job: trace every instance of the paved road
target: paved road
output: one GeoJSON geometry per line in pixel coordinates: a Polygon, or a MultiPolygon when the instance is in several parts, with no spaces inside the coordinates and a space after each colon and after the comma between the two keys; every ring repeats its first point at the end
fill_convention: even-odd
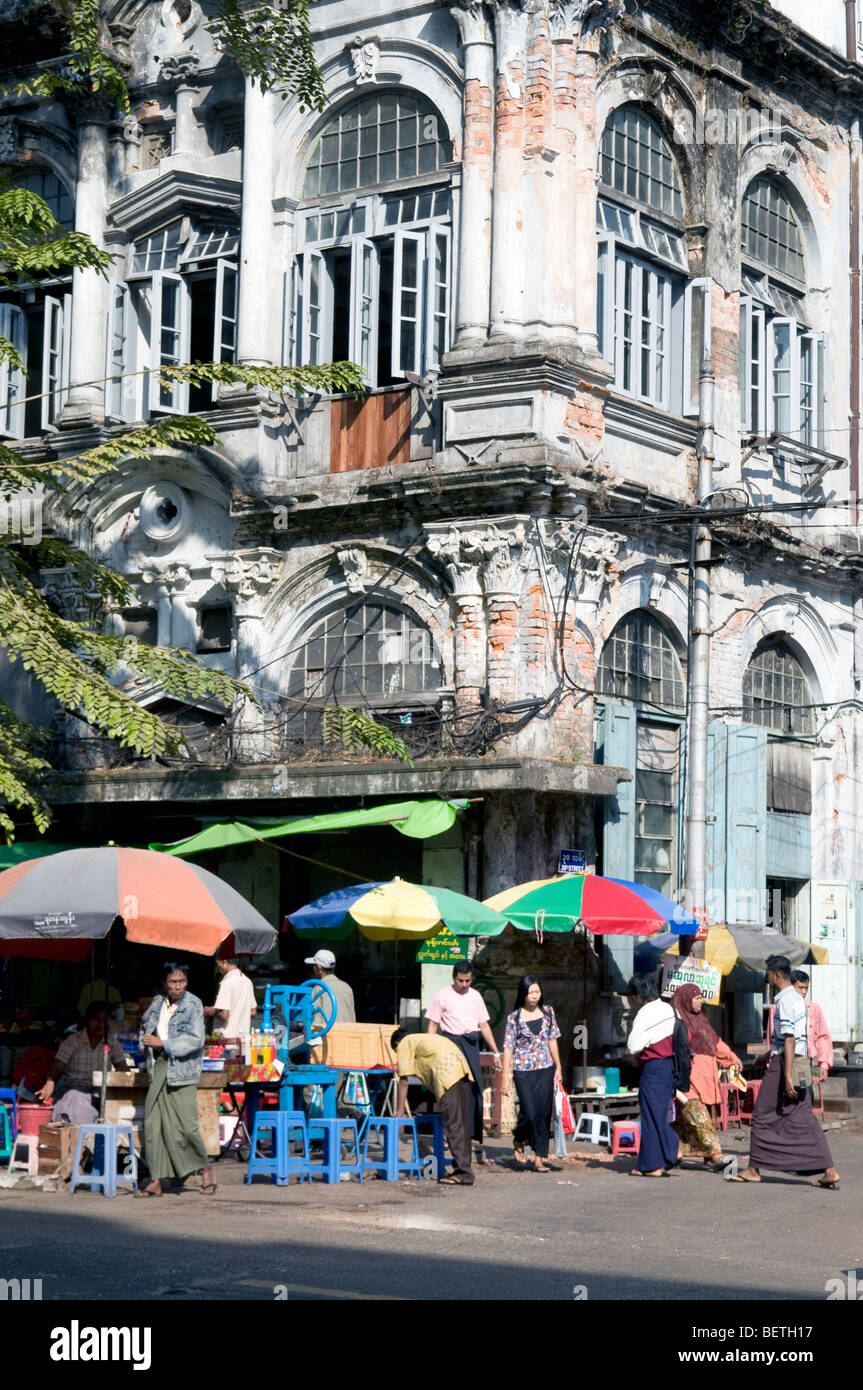
{"type": "MultiPolygon", "coordinates": [[[[662,1180],[629,1179],[629,1161],[592,1158],[568,1162],[549,1176],[518,1172],[497,1163],[482,1171],[474,1189],[441,1188],[431,1182],[277,1188],[243,1183],[244,1168],[232,1161],[218,1165],[218,1192],[208,1199],[193,1191],[148,1201],[0,1188],[0,1278],[42,1278],[44,1299],[243,1300],[358,1300],[403,1298],[524,1300],[743,1299],[824,1301],[826,1280],[854,1267],[863,1271],[863,1134],[844,1130],[828,1134],[843,1181],[840,1191],[814,1191],[801,1179],[773,1176],[759,1188],[739,1186],[692,1166],[662,1180]]],[[[504,1158],[509,1148],[492,1144],[490,1150],[504,1158]]],[[[727,1149],[741,1150],[745,1142],[733,1138],[727,1149]]]]}

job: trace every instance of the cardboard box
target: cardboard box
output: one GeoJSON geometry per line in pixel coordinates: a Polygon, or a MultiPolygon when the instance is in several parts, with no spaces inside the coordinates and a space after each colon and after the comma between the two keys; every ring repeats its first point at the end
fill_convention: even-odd
{"type": "Polygon", "coordinates": [[[311,1063],[337,1068],[341,1070],[381,1068],[393,1069],[395,1060],[388,1043],[395,1025],[335,1023],[321,1041],[320,1045],[311,1050],[311,1063]]]}
{"type": "Polygon", "coordinates": [[[37,1149],[39,1175],[55,1174],[67,1178],[71,1172],[79,1131],[77,1126],[50,1124],[40,1126],[37,1149]]]}

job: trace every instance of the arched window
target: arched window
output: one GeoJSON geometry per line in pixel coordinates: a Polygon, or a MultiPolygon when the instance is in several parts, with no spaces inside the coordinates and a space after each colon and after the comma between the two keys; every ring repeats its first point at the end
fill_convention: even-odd
{"type": "Polygon", "coordinates": [[[670,638],[657,621],[644,612],[637,611],[628,615],[618,623],[603,648],[598,670],[597,693],[649,704],[676,711],[685,708],[684,679],[679,659],[670,638]]]}
{"type": "Polygon", "coordinates": [[[331,615],[316,625],[306,640],[296,660],[290,677],[288,693],[292,698],[323,705],[333,700],[352,705],[375,705],[410,702],[415,696],[436,693],[442,682],[442,669],[429,630],[411,615],[391,604],[371,601],[331,615]]]}
{"type": "Polygon", "coordinates": [[[451,181],[444,168],[453,155],[442,119],[425,97],[410,91],[381,89],[345,105],[331,118],[313,144],[304,174],[302,210],[297,214],[297,251],[291,353],[293,362],[315,365],[334,360],[351,360],[361,366],[369,387],[402,384],[409,375],[423,375],[437,367],[449,344],[451,181]]]}
{"type": "Polygon", "coordinates": [[[774,178],[760,175],[748,185],[742,201],[740,239],[741,249],[740,372],[741,424],[744,432],[754,436],[776,434],[797,439],[812,447],[824,447],[826,376],[826,341],[824,335],[810,329],[805,304],[806,274],[805,244],[800,221],[782,184],[774,178]]]}
{"type": "Polygon", "coordinates": [[[372,187],[436,172],[452,158],[452,147],[437,111],[424,97],[410,91],[383,90],[362,97],[342,108],[323,129],[312,148],[306,167],[303,196],[309,198],[372,187]]]}
{"type": "Polygon", "coordinates": [[[625,195],[648,205],[658,212],[680,220],[683,214],[680,181],[671,147],[655,121],[635,105],[617,107],[608,120],[601,139],[600,168],[602,182],[625,195]]]}
{"type": "Polygon", "coordinates": [[[815,731],[814,709],[805,707],[813,704],[810,687],[800,664],[784,641],[778,640],[761,644],[751,658],[743,679],[743,711],[745,721],[785,734],[810,735],[815,731]]]}
{"type": "Polygon", "coordinates": [[[12,175],[14,186],[26,189],[42,198],[47,205],[56,222],[62,226],[70,228],[74,227],[74,204],[71,196],[65,187],[53,172],[40,166],[26,169],[16,169],[12,175]]]}
{"type": "Polygon", "coordinates": [[[709,328],[708,281],[687,281],[688,260],[680,222],[684,213],[681,184],[673,151],[657,123],[637,106],[626,105],[611,112],[601,139],[599,166],[601,187],[597,204],[598,256],[598,334],[601,353],[614,363],[614,385],[626,394],[678,414],[697,414],[699,369],[709,328]]]}

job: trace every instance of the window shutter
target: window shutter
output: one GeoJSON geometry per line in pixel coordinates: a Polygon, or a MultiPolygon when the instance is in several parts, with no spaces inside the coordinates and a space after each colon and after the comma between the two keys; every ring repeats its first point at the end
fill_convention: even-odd
{"type": "Polygon", "coordinates": [[[323,253],[311,250],[303,253],[302,298],[300,306],[300,315],[302,322],[300,340],[302,344],[302,365],[320,365],[328,359],[326,310],[327,290],[327,269],[323,253]]]}
{"type": "Polygon", "coordinates": [[[26,389],[27,343],[27,321],[23,310],[16,305],[0,304],[0,336],[9,340],[20,355],[24,364],[23,369],[14,366],[4,358],[0,363],[0,435],[17,439],[24,438],[24,419],[25,407],[19,403],[24,397],[26,389]]]}
{"type": "Polygon", "coordinates": [[[42,397],[40,403],[40,419],[43,430],[53,426],[61,408],[60,396],[63,374],[64,313],[62,302],[46,294],[44,302],[43,317],[42,380],[42,397]]]}
{"type": "MultiPolygon", "coordinates": [[[[152,282],[152,317],[150,351],[150,368],[175,365],[188,361],[189,353],[190,316],[189,291],[181,276],[167,271],[154,274],[152,282]]],[[[183,413],[188,409],[188,385],[162,386],[155,371],[150,372],[150,410],[183,413]]]]}
{"type": "Polygon", "coordinates": [[[407,371],[420,376],[422,368],[423,316],[425,234],[398,230],[395,236],[394,290],[393,295],[393,329],[391,374],[396,377],[404,377],[407,371]]]}
{"type": "Polygon", "coordinates": [[[767,868],[766,859],[767,731],[756,725],[728,726],[727,733],[726,829],[726,906],[727,920],[763,924],[767,868]]]}
{"type": "Polygon", "coordinates": [[[726,795],[727,739],[727,727],[721,723],[708,727],[707,789],[706,808],[707,821],[706,830],[706,905],[711,922],[726,922],[726,795]]]}
{"type": "Polygon", "coordinates": [[[597,331],[599,352],[607,360],[614,362],[614,284],[615,266],[614,243],[613,238],[601,236],[598,241],[597,290],[597,331]]]}
{"type": "Polygon", "coordinates": [[[434,227],[429,230],[429,251],[427,262],[425,367],[427,371],[434,366],[439,366],[442,357],[449,347],[449,310],[451,267],[451,239],[449,229],[434,227]]]}
{"type": "MultiPolygon", "coordinates": [[[[237,328],[238,274],[237,269],[231,262],[221,259],[217,263],[214,326],[213,361],[217,363],[235,363],[237,355],[237,328]]],[[[214,402],[218,400],[219,384],[214,382],[211,388],[211,397],[214,402]]]]}
{"type": "Polygon", "coordinates": [[[133,370],[130,355],[131,305],[128,287],[118,284],[115,288],[109,319],[108,346],[108,381],[106,387],[106,407],[109,414],[122,419],[131,419],[136,392],[133,379],[124,377],[124,373],[133,370]]]}
{"type": "Polygon", "coordinates": [[[829,387],[828,374],[828,354],[827,339],[825,333],[817,333],[816,338],[816,416],[814,442],[818,448],[826,449],[826,435],[828,427],[828,391],[829,387]]]}
{"type": "MultiPolygon", "coordinates": [[[[604,765],[626,767],[631,773],[631,781],[619,783],[616,796],[605,800],[605,820],[603,840],[603,875],[633,881],[635,869],[635,793],[636,758],[636,711],[632,705],[606,702],[602,732],[602,760],[604,765]]],[[[626,983],[632,973],[634,959],[632,938],[609,936],[604,939],[611,959],[626,983]]],[[[614,987],[622,990],[621,980],[614,979],[614,987]]]]}
{"type": "Polygon", "coordinates": [[[767,350],[768,358],[766,367],[770,405],[768,413],[768,427],[770,432],[793,437],[799,429],[799,360],[796,341],[797,325],[795,319],[775,317],[767,324],[767,350]]]}
{"type": "Polygon", "coordinates": [[[700,407],[700,374],[705,351],[710,349],[711,333],[711,281],[707,278],[696,278],[686,284],[684,296],[683,378],[683,415],[698,416],[700,407]]]}
{"type": "Polygon", "coordinates": [[[378,280],[379,273],[378,252],[375,243],[365,240],[355,240],[352,246],[352,265],[351,269],[352,291],[351,316],[351,360],[357,363],[362,369],[367,385],[375,386],[377,379],[378,331],[379,301],[378,280]]]}

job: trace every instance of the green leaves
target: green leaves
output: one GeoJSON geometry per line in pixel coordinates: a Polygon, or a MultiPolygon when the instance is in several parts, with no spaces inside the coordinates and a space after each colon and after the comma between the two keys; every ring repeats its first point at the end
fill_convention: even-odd
{"type": "Polygon", "coordinates": [[[405,742],[369,716],[357,710],[340,706],[335,708],[328,708],[323,711],[322,735],[325,746],[339,744],[350,752],[368,750],[383,758],[397,760],[413,766],[410,750],[405,742]]]}
{"type": "Polygon", "coordinates": [[[318,393],[350,393],[356,395],[364,394],[366,389],[362,370],[351,362],[341,362],[316,366],[268,367],[239,363],[194,363],[175,366],[163,366],[159,371],[160,382],[168,387],[176,382],[187,382],[196,387],[217,382],[223,384],[244,384],[248,389],[260,388],[286,395],[299,396],[318,393]]]}
{"type": "Polygon", "coordinates": [[[54,277],[73,268],[93,269],[104,276],[114,259],[111,254],[99,248],[86,234],[63,228],[56,221],[44,200],[28,189],[7,187],[0,191],[0,284],[10,287],[35,283],[41,279],[54,277]]]}
{"type": "Polygon", "coordinates": [[[283,87],[282,100],[289,94],[297,96],[301,110],[322,110],[327,100],[323,79],[316,62],[310,27],[308,0],[280,0],[276,8],[253,0],[217,0],[217,13],[207,26],[241,70],[265,92],[277,86],[283,87]]]}

